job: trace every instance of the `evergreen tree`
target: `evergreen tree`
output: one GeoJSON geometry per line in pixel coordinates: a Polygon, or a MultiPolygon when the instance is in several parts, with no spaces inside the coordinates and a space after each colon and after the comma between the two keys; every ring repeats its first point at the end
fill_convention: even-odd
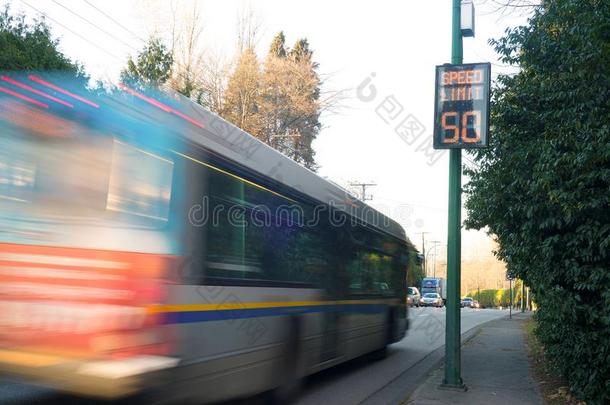
{"type": "Polygon", "coordinates": [[[253,48],[248,48],[240,55],[235,68],[229,78],[220,111],[221,116],[306,167],[315,170],[316,166],[312,143],[321,129],[319,119],[321,108],[319,100],[321,83],[317,70],[317,63],[313,62],[313,54],[306,39],[298,40],[292,50],[286,49],[284,32],[279,32],[273,39],[263,65],[262,70],[253,48]]]}
{"type": "Polygon", "coordinates": [[[261,73],[258,59],[253,49],[248,48],[240,55],[235,69],[229,78],[226,91],[224,95],[224,103],[221,112],[221,116],[245,131],[261,139],[260,126],[260,117],[259,112],[260,100],[261,73]]]}
{"type": "MultiPolygon", "coordinates": [[[[298,62],[307,61],[311,62],[312,57],[313,53],[309,48],[309,44],[307,39],[303,38],[298,40],[295,44],[293,48],[291,49],[289,54],[291,58],[298,62]]],[[[315,66],[317,67],[317,63],[315,66]]]]}
{"type": "Polygon", "coordinates": [[[285,38],[283,32],[279,32],[274,38],[272,42],[267,56],[265,60],[264,68],[261,78],[261,98],[260,102],[261,130],[260,138],[270,145],[281,151],[281,146],[284,142],[284,138],[288,135],[286,125],[290,109],[288,89],[286,85],[290,80],[288,71],[286,68],[286,57],[285,38]]]}
{"type": "Polygon", "coordinates": [[[139,88],[159,88],[170,78],[173,61],[171,53],[161,41],[159,38],[151,37],[143,49],[138,55],[135,62],[130,55],[127,63],[127,67],[121,71],[120,76],[122,82],[128,85],[139,88]]]}
{"type": "Polygon", "coordinates": [[[312,53],[309,49],[307,40],[298,40],[293,50],[287,51],[284,44],[285,40],[282,31],[274,38],[265,62],[262,83],[260,110],[261,133],[259,137],[272,146],[306,167],[315,170],[316,166],[313,151],[311,144],[319,132],[321,126],[319,122],[320,107],[319,102],[320,81],[316,71],[317,65],[312,60],[312,53]]]}
{"type": "Polygon", "coordinates": [[[317,71],[318,65],[313,59],[313,54],[306,39],[300,39],[296,43],[289,54],[295,74],[293,76],[296,81],[293,92],[293,98],[296,104],[290,119],[290,124],[299,136],[295,141],[293,159],[314,171],[317,167],[315,160],[315,153],[312,147],[312,143],[320,132],[321,124],[319,120],[321,109],[319,100],[321,82],[317,71]]]}
{"type": "Polygon", "coordinates": [[[287,52],[285,46],[285,37],[283,31],[280,31],[273,39],[270,48],[269,52],[269,56],[273,56],[282,58],[286,56],[287,52]]]}
{"type": "Polygon", "coordinates": [[[0,14],[0,70],[47,70],[67,72],[86,81],[87,78],[81,65],[72,61],[58,49],[59,41],[53,38],[49,27],[43,18],[36,19],[33,24],[26,23],[24,15],[13,16],[10,12],[10,7],[7,3],[4,9],[0,14]]]}

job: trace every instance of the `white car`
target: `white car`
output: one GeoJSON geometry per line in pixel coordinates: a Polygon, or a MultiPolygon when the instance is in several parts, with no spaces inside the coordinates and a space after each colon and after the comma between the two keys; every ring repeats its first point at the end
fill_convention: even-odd
{"type": "Polygon", "coordinates": [[[423,295],[423,296],[420,300],[420,306],[426,306],[443,307],[443,300],[439,294],[437,293],[427,293],[423,295]]]}
{"type": "Polygon", "coordinates": [[[420,305],[421,296],[419,290],[415,287],[408,287],[407,301],[407,305],[410,307],[416,306],[419,307],[420,305]]]}

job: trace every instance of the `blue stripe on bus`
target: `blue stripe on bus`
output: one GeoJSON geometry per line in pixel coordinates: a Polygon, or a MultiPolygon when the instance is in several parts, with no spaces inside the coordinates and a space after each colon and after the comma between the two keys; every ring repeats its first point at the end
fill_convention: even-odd
{"type": "Polygon", "coordinates": [[[387,305],[383,304],[340,304],[336,305],[323,305],[284,307],[229,309],[191,311],[163,312],[164,324],[188,323],[240,319],[273,316],[337,311],[344,312],[351,312],[371,314],[382,313],[387,309],[387,305]]]}

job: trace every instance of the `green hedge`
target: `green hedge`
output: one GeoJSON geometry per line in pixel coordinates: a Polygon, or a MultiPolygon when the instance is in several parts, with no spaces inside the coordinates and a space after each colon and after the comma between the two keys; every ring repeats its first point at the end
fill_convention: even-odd
{"type": "Polygon", "coordinates": [[[506,262],[511,273],[529,286],[538,307],[536,335],[545,349],[546,356],[567,379],[574,394],[591,405],[610,404],[610,65],[610,0],[544,0],[526,26],[508,30],[503,38],[492,41],[503,62],[519,68],[516,74],[508,76],[499,75],[493,94],[491,113],[492,134],[487,148],[473,152],[477,167],[468,171],[470,182],[466,185],[468,218],[465,225],[469,228],[485,229],[496,237],[498,243],[497,256],[506,262]]]}
{"type": "MultiPolygon", "coordinates": [[[[504,307],[508,307],[510,302],[510,296],[509,289],[487,289],[483,290],[470,292],[467,296],[472,298],[478,301],[481,306],[485,308],[504,307]]],[[[513,292],[513,298],[515,305],[520,302],[520,294],[516,288],[513,292]]]]}

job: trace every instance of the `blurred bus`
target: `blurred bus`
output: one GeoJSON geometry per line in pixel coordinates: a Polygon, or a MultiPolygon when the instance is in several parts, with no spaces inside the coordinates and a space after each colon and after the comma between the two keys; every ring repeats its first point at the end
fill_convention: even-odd
{"type": "Polygon", "coordinates": [[[273,390],[279,396],[288,394],[304,376],[387,346],[401,339],[406,333],[406,274],[409,255],[416,253],[400,225],[213,114],[179,96],[146,92],[122,85],[110,92],[94,92],[60,76],[10,73],[0,76],[0,372],[85,397],[116,398],[150,392],[163,393],[177,400],[218,401],[273,390]]]}

